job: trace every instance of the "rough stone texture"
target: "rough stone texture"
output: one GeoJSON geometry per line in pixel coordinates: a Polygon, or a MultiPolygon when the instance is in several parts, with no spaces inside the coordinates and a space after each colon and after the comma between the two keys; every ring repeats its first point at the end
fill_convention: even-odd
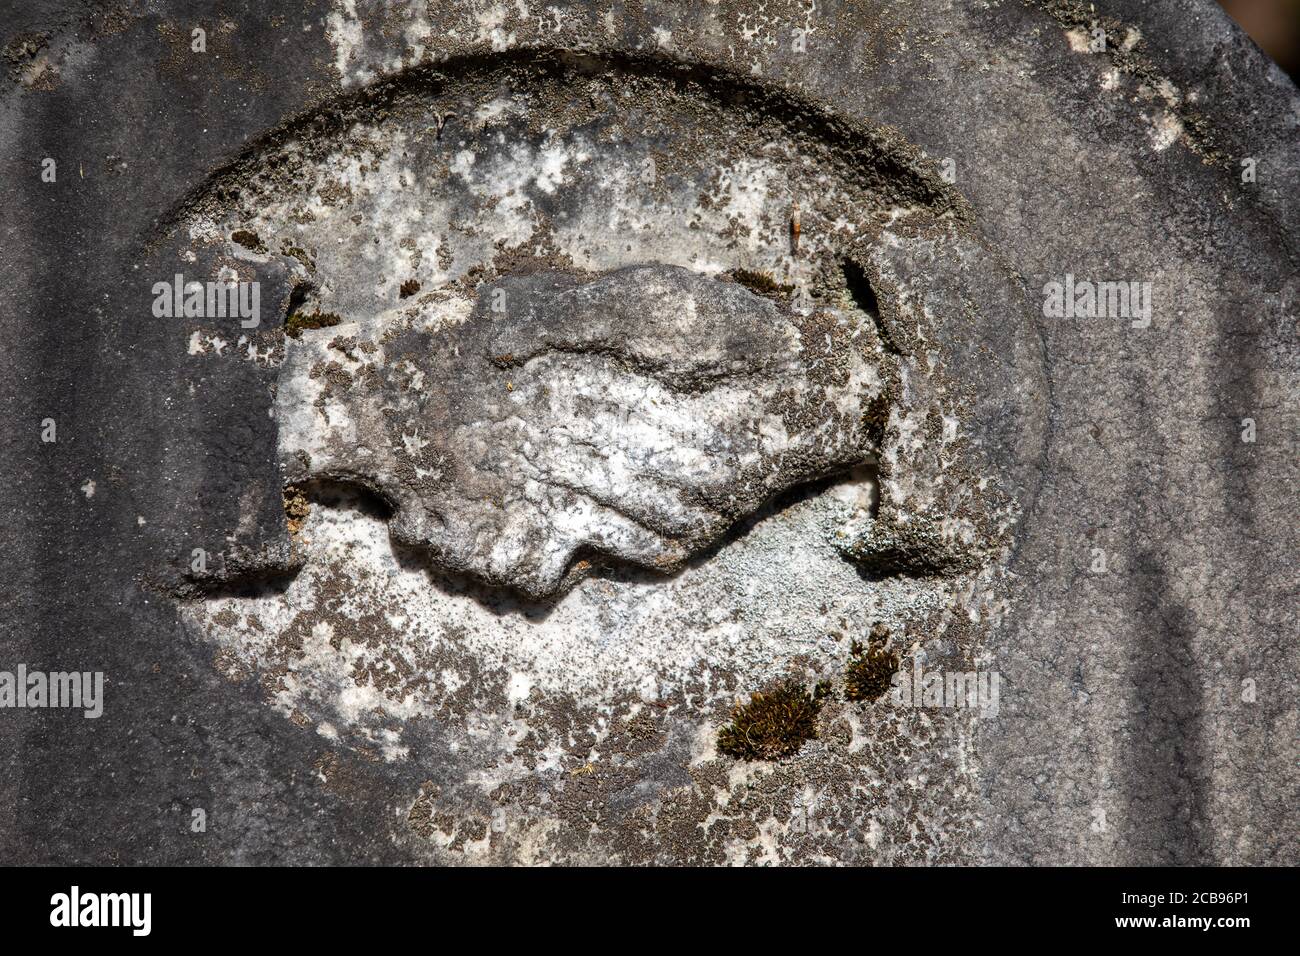
{"type": "Polygon", "coordinates": [[[105,671],[105,715],[0,708],[0,851],[12,862],[1296,863],[1296,545],[1297,92],[1209,2],[777,3],[322,3],[17,4],[4,12],[3,191],[0,526],[12,550],[0,596],[0,666],[105,671]],[[905,669],[1001,675],[1001,700],[991,711],[844,700],[843,668],[877,623],[905,669]],[[715,748],[734,701],[785,677],[832,684],[813,739],[781,762],[737,762],[715,748]],[[263,321],[153,316],[151,286],[175,275],[260,282],[263,321]],[[1065,278],[1152,282],[1152,322],[1045,317],[1044,284],[1065,278]],[[338,317],[338,324],[284,335],[292,314],[338,317]],[[45,156],[58,160],[57,183],[40,181],[45,156]]]}

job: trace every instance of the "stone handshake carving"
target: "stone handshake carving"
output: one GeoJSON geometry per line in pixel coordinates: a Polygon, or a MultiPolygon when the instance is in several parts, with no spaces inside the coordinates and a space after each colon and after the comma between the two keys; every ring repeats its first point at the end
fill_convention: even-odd
{"type": "Polygon", "coordinates": [[[282,426],[281,450],[292,477],[346,479],[367,485],[394,506],[391,533],[401,543],[418,548],[443,568],[543,599],[564,591],[603,558],[669,571],[719,539],[736,521],[785,489],[853,467],[874,450],[870,420],[886,391],[870,319],[856,310],[825,309],[805,316],[736,282],[704,276],[678,267],[651,265],[621,269],[587,281],[553,270],[512,276],[481,287],[477,299],[452,318],[388,320],[387,330],[358,348],[350,325],[316,332],[291,346],[280,397],[282,426]],[[327,419],[327,427],[292,428],[305,400],[327,419]]]}

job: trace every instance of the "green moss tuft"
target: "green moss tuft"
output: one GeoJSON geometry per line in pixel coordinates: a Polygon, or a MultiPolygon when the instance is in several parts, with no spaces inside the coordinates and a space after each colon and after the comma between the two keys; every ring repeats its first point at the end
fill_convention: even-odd
{"type": "Polygon", "coordinates": [[[844,696],[851,701],[874,701],[890,689],[893,676],[897,671],[900,663],[898,654],[892,650],[887,650],[885,646],[890,633],[887,628],[878,625],[872,629],[871,636],[866,646],[855,640],[850,646],[850,657],[844,670],[844,696]]]}
{"type": "Polygon", "coordinates": [[[816,720],[829,689],[829,682],[821,682],[812,695],[797,681],[790,680],[753,694],[748,703],[737,705],[732,713],[732,721],[718,733],[717,744],[719,752],[739,759],[756,760],[774,760],[794,755],[806,740],[816,738],[816,720]]]}

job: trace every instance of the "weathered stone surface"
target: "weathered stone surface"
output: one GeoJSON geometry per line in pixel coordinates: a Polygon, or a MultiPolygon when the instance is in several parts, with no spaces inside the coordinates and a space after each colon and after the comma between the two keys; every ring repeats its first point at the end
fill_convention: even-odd
{"type": "Polygon", "coordinates": [[[306,0],[209,15],[205,6],[22,5],[1,26],[8,73],[0,100],[3,230],[1,530],[13,549],[0,597],[0,665],[105,671],[105,715],[0,709],[0,850],[14,862],[1295,863],[1297,856],[1295,539],[1297,92],[1209,2],[767,3],[508,5],[306,0]],[[715,746],[736,700],[783,678],[828,686],[811,739],[781,761],[736,761],[715,746]],[[873,630],[904,670],[1001,677],[995,708],[847,699],[844,674],[873,630]],[[262,319],[154,315],[151,288],[174,277],[260,283],[262,319]],[[1150,321],[1045,315],[1046,287],[1066,279],[1150,282],[1150,321]]]}

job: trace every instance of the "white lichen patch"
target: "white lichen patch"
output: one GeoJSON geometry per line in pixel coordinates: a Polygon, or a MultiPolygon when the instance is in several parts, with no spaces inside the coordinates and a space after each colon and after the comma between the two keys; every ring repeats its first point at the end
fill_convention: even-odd
{"type": "Polygon", "coordinates": [[[1183,133],[1183,123],[1177,116],[1171,113],[1161,111],[1150,123],[1148,137],[1153,149],[1158,152],[1166,150],[1177,141],[1183,133]]]}
{"type": "Polygon", "coordinates": [[[1093,38],[1089,31],[1083,28],[1075,27],[1066,31],[1065,35],[1071,51],[1077,53],[1088,53],[1093,52],[1092,46],[1093,38]]]}
{"type": "Polygon", "coordinates": [[[356,0],[340,0],[338,7],[326,16],[326,36],[335,50],[335,67],[344,85],[363,83],[373,78],[374,72],[358,62],[362,49],[364,30],[356,9],[356,0]]]}

